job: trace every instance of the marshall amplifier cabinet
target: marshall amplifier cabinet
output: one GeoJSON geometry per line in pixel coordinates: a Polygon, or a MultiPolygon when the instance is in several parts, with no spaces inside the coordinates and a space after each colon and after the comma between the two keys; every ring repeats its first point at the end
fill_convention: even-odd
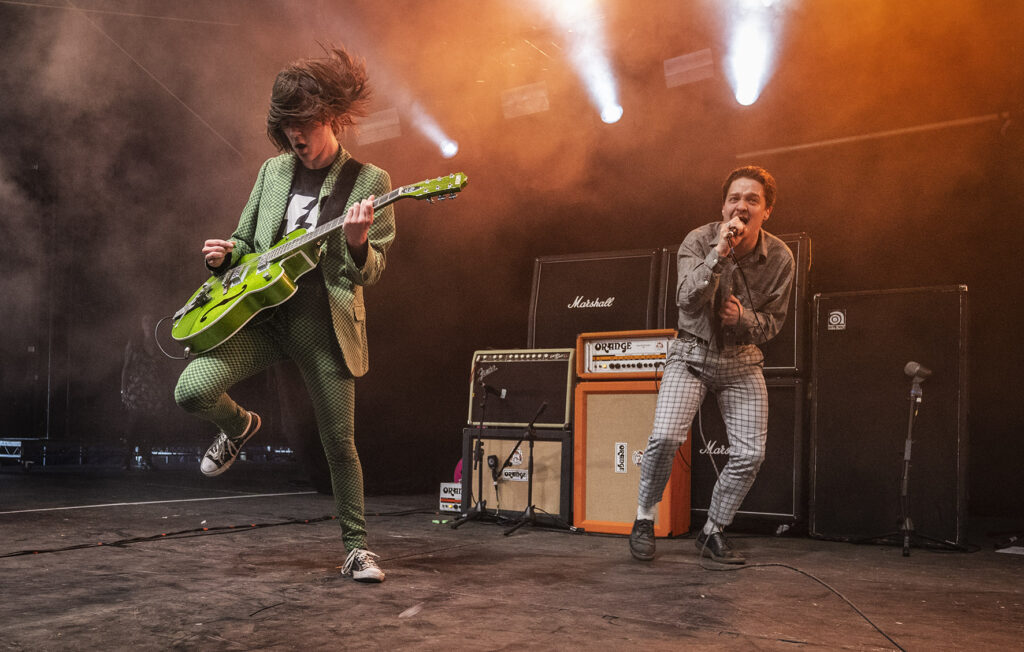
{"type": "Polygon", "coordinates": [[[469,409],[467,423],[473,426],[527,427],[532,421],[537,428],[567,428],[571,421],[572,413],[571,398],[573,375],[574,348],[550,349],[481,350],[474,352],[471,377],[469,409]]]}
{"type": "MultiPolygon", "coordinates": [[[[764,372],[768,376],[802,376],[806,371],[806,353],[808,337],[808,293],[811,265],[811,241],[807,233],[776,235],[792,250],[796,266],[786,321],[777,336],[762,347],[765,354],[764,372]]],[[[679,246],[663,249],[663,262],[658,327],[676,327],[678,314],[675,299],[677,287],[677,258],[679,246]]]]}
{"type": "Polygon", "coordinates": [[[654,330],[610,332],[604,333],[581,333],[577,340],[576,354],[577,374],[582,379],[659,379],[663,373],[669,344],[677,335],[676,331],[669,329],[654,330]]]}
{"type": "Polygon", "coordinates": [[[813,398],[811,416],[810,535],[833,540],[868,539],[897,531],[902,521],[900,508],[905,455],[910,454],[907,495],[915,534],[963,546],[967,536],[968,400],[968,325],[967,286],[955,285],[894,290],[817,294],[814,299],[813,398]],[[919,384],[921,400],[908,445],[913,379],[905,374],[911,361],[931,371],[919,384]]]}
{"type": "Polygon", "coordinates": [[[653,328],[657,317],[657,290],[660,274],[660,250],[634,250],[540,257],[535,259],[529,317],[527,347],[572,347],[579,333],[647,329],[653,328]]]}
{"type": "MultiPolygon", "coordinates": [[[[806,451],[803,422],[805,383],[799,378],[766,378],[769,403],[769,414],[766,456],[755,481],[736,515],[736,524],[755,521],[791,524],[803,519],[806,451]]],[[[699,419],[695,419],[692,428],[693,519],[702,524],[706,517],[717,475],[728,460],[729,445],[724,425],[715,395],[709,392],[701,409],[699,419]]]]}

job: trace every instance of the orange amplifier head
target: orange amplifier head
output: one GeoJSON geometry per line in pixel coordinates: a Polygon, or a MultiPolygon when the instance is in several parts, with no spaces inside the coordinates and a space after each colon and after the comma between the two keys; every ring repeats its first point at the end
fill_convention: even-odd
{"type": "Polygon", "coordinates": [[[670,329],[584,333],[577,336],[576,355],[577,376],[586,379],[657,379],[663,374],[669,343],[676,337],[677,331],[670,329]]]}

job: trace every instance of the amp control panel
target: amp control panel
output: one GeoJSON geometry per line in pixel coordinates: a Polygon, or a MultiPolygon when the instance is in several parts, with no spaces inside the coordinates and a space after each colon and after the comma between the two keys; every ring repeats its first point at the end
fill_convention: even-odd
{"type": "Polygon", "coordinates": [[[590,333],[580,334],[577,339],[577,376],[587,379],[657,379],[663,375],[669,344],[676,336],[676,331],[669,329],[590,333]]]}

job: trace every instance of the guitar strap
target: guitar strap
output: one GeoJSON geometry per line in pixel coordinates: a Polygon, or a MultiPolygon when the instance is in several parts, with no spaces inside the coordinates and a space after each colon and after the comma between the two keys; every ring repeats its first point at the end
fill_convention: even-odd
{"type": "Polygon", "coordinates": [[[326,199],[320,212],[321,216],[320,224],[322,224],[342,216],[347,203],[363,164],[353,158],[349,158],[343,165],[331,193],[326,199]]]}

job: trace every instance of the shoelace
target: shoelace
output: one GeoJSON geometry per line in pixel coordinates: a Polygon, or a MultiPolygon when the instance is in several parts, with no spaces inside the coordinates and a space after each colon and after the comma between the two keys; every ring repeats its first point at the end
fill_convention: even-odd
{"type": "Polygon", "coordinates": [[[378,554],[362,549],[353,549],[349,554],[342,568],[342,574],[346,574],[350,572],[354,564],[358,562],[359,566],[362,568],[369,564],[376,565],[372,558],[379,558],[378,554]]]}
{"type": "Polygon", "coordinates": [[[221,458],[225,444],[228,440],[228,437],[222,432],[221,432],[214,443],[211,447],[208,453],[208,456],[214,458],[221,458]]]}

